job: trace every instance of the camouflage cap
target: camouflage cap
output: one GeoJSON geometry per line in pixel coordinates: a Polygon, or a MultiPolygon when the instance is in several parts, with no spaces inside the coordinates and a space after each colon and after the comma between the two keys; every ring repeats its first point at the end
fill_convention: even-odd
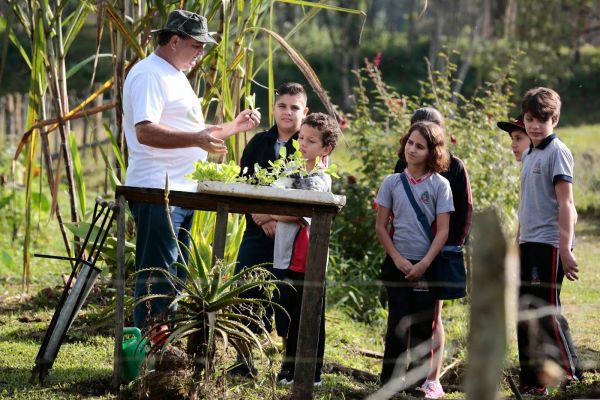
{"type": "Polygon", "coordinates": [[[189,37],[199,42],[217,44],[216,40],[210,35],[208,31],[206,18],[190,11],[182,10],[174,10],[169,15],[165,27],[160,29],[152,30],[153,33],[166,31],[181,34],[189,37]]]}

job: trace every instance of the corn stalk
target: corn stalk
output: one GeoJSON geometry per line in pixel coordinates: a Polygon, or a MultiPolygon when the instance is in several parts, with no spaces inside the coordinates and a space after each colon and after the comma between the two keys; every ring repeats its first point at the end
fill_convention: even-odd
{"type": "Polygon", "coordinates": [[[25,148],[25,219],[23,249],[23,266],[22,281],[24,290],[28,290],[30,278],[30,250],[32,221],[31,214],[32,184],[32,172],[36,167],[36,155],[40,147],[38,143],[38,134],[44,135],[41,140],[49,184],[55,211],[59,222],[66,250],[70,255],[71,247],[63,225],[62,216],[57,205],[57,195],[60,178],[60,169],[54,174],[51,161],[48,157],[49,152],[46,132],[40,132],[40,126],[36,126],[41,118],[45,117],[44,105],[46,93],[50,90],[51,98],[61,138],[61,155],[65,165],[70,202],[71,222],[79,221],[78,195],[73,176],[71,154],[67,138],[70,127],[61,117],[69,113],[66,76],[66,54],[70,45],[78,34],[90,10],[85,2],[81,2],[67,17],[68,22],[64,22],[63,13],[66,2],[30,0],[25,3],[9,0],[9,4],[16,19],[26,33],[30,43],[30,56],[27,52],[27,47],[18,42],[15,36],[9,36],[31,69],[31,76],[27,114],[27,139],[21,141],[18,152],[25,148]]]}
{"type": "MultiPolygon", "coordinates": [[[[67,114],[69,110],[67,87],[66,82],[65,51],[63,40],[62,12],[58,8],[57,0],[50,0],[49,4],[43,1],[39,3],[42,16],[42,21],[46,38],[51,39],[46,42],[46,48],[48,60],[46,64],[46,68],[49,87],[55,111],[58,116],[58,125],[61,141],[61,153],[64,159],[67,179],[70,204],[71,222],[77,223],[79,221],[78,208],[78,194],[77,196],[73,172],[73,166],[68,136],[70,129],[70,122],[62,120],[61,116],[67,114]],[[54,16],[55,10],[59,12],[54,16]]],[[[55,187],[51,188],[53,200],[57,197],[59,180],[55,180],[55,187]]]]}

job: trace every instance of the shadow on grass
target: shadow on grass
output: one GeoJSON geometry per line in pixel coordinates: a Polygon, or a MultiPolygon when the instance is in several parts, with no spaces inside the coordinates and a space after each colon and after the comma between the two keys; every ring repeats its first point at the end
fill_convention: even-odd
{"type": "MultiPolygon", "coordinates": [[[[0,326],[3,322],[1,318],[4,315],[18,315],[18,322],[23,324],[24,329],[4,336],[1,340],[27,340],[40,341],[43,337],[55,312],[64,288],[57,286],[53,288],[47,287],[32,295],[27,294],[5,297],[0,296],[0,326]]],[[[113,290],[105,285],[99,285],[94,287],[77,316],[65,339],[65,343],[80,342],[86,342],[90,336],[114,336],[114,307],[112,303],[113,290]]],[[[125,313],[125,326],[133,325],[131,307],[127,303],[125,313]]]]}
{"type": "MultiPolygon", "coordinates": [[[[95,329],[88,327],[81,327],[73,326],[67,333],[62,343],[79,343],[83,344],[96,342],[98,336],[111,337],[115,334],[109,327],[104,327],[100,329],[95,329]]],[[[49,319],[43,323],[43,327],[30,327],[23,329],[15,329],[9,332],[5,332],[0,340],[2,342],[25,342],[30,341],[41,344],[42,341],[50,324],[50,319],[49,319]]],[[[24,328],[27,324],[23,324],[24,328]]]]}
{"type": "Polygon", "coordinates": [[[578,217],[582,223],[578,223],[576,227],[576,236],[583,236],[600,237],[600,210],[594,214],[592,213],[581,213],[578,217]]]}
{"type": "MultiPolygon", "coordinates": [[[[368,388],[358,389],[352,383],[336,382],[334,385],[320,389],[316,389],[314,392],[314,398],[346,399],[351,400],[361,400],[366,398],[370,395],[375,393],[379,390],[379,386],[373,386],[368,388]]],[[[417,398],[404,392],[400,392],[391,397],[392,400],[407,400],[417,398]]],[[[291,393],[286,399],[292,399],[291,393]]]]}
{"type": "Polygon", "coordinates": [[[35,295],[25,294],[17,295],[6,298],[5,296],[0,303],[0,314],[11,313],[40,312],[50,311],[55,308],[60,297],[59,286],[53,289],[48,287],[39,291],[35,295]]]}
{"type": "Polygon", "coordinates": [[[600,351],[589,347],[582,346],[578,346],[578,358],[582,364],[582,368],[586,371],[597,373],[600,373],[600,351]]]}
{"type": "Polygon", "coordinates": [[[6,392],[7,395],[12,396],[21,393],[26,393],[45,392],[71,394],[83,396],[100,396],[109,393],[111,382],[111,370],[107,368],[95,368],[91,367],[81,368],[67,368],[51,370],[43,385],[30,383],[31,373],[31,369],[8,367],[0,367],[0,392],[6,392]]]}

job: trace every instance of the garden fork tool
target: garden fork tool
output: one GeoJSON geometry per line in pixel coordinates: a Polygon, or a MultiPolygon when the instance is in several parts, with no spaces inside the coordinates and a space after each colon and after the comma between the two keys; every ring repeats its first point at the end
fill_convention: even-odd
{"type": "Polygon", "coordinates": [[[35,254],[38,257],[65,260],[74,262],[72,270],[38,352],[32,372],[31,382],[35,383],[36,379],[42,384],[52,367],[67,332],[90,292],[101,270],[95,266],[108,234],[111,225],[118,210],[118,206],[113,202],[109,202],[98,197],[95,204],[91,223],[79,250],[79,256],[75,258],[69,257],[35,254]]]}

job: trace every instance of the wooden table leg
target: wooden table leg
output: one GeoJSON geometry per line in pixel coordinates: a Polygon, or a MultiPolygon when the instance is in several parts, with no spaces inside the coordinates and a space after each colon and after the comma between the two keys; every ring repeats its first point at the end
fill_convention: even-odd
{"type": "Polygon", "coordinates": [[[114,357],[113,371],[112,390],[115,394],[119,392],[121,380],[121,364],[123,335],[124,313],[124,296],[125,274],[125,227],[126,205],[125,196],[118,196],[117,201],[117,248],[115,286],[116,292],[115,317],[115,334],[114,357]]]}
{"type": "Polygon", "coordinates": [[[314,212],[312,219],[310,231],[309,247],[304,284],[303,299],[301,307],[301,311],[294,377],[293,394],[293,399],[311,399],[312,397],[320,325],[327,260],[330,231],[333,215],[314,212]]]}
{"type": "Polygon", "coordinates": [[[213,246],[212,265],[214,265],[217,259],[223,259],[225,250],[226,243],[227,227],[229,205],[220,202],[217,206],[217,213],[214,236],[213,242],[213,246]]]}

